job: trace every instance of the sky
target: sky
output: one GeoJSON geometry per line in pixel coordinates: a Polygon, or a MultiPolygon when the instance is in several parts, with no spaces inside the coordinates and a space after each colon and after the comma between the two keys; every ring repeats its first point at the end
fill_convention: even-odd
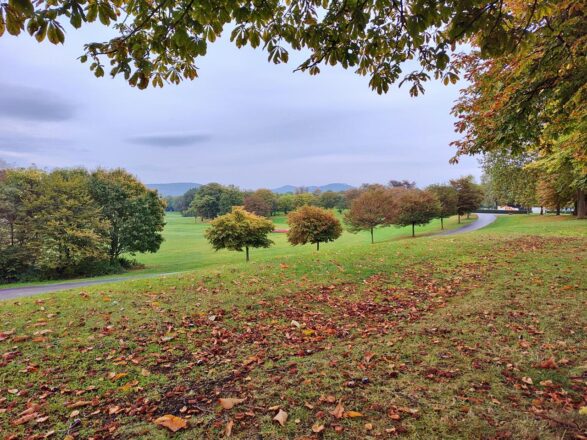
{"type": "Polygon", "coordinates": [[[88,67],[76,60],[82,53],[84,43],[105,39],[104,31],[90,28],[67,32],[65,45],[40,44],[26,34],[14,37],[5,34],[0,41],[0,160],[16,166],[35,165],[42,168],[81,166],[88,167],[125,168],[147,183],[195,182],[205,183],[214,181],[248,188],[313,185],[341,182],[355,185],[404,179],[415,180],[420,187],[468,174],[480,175],[477,158],[463,157],[458,165],[448,164],[455,151],[448,143],[457,138],[450,110],[462,84],[445,86],[438,82],[429,82],[424,96],[410,98],[407,88],[392,87],[386,95],[378,95],[368,87],[368,79],[340,67],[324,68],[318,77],[292,71],[304,58],[292,53],[287,65],[269,64],[262,50],[238,49],[224,37],[209,46],[208,54],[197,62],[199,78],[163,88],[141,90],[131,87],[121,78],[95,78],[88,67]]]}

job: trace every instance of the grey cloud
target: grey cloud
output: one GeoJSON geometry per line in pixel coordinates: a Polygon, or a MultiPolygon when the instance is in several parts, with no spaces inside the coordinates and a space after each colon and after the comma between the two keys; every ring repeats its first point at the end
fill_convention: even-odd
{"type": "Polygon", "coordinates": [[[186,146],[204,142],[211,138],[206,134],[195,134],[166,134],[148,135],[136,136],[128,138],[127,141],[131,143],[156,147],[161,148],[169,148],[186,146]]]}
{"type": "Polygon", "coordinates": [[[63,121],[73,118],[75,109],[72,104],[58,95],[48,90],[23,86],[0,83],[0,117],[30,121],[63,121]]]}
{"type": "MultiPolygon", "coordinates": [[[[8,150],[23,153],[40,152],[38,151],[47,152],[49,149],[62,148],[70,145],[71,141],[67,139],[29,136],[28,135],[12,134],[4,135],[0,134],[0,150],[8,150]]],[[[69,148],[69,150],[78,151],[78,148],[69,148]]]]}

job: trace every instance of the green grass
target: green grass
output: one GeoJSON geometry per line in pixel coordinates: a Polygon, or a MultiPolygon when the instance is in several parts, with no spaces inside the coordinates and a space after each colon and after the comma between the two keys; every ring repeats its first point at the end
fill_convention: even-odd
{"type": "MultiPolygon", "coordinates": [[[[177,213],[168,213],[166,217],[166,225],[164,233],[164,241],[159,252],[152,254],[141,254],[136,257],[137,261],[147,266],[143,269],[132,273],[160,273],[190,270],[206,267],[212,267],[217,268],[222,265],[244,262],[244,253],[224,250],[214,252],[204,237],[204,231],[208,227],[207,223],[195,222],[193,217],[183,217],[177,213]]],[[[275,244],[269,248],[251,249],[251,259],[255,261],[271,261],[277,258],[284,258],[313,255],[315,250],[313,245],[299,246],[291,246],[287,241],[285,233],[272,233],[271,238],[275,244]]],[[[344,231],[342,236],[334,242],[321,244],[321,249],[347,249],[369,243],[370,239],[369,233],[365,231],[355,234],[344,231]]],[[[411,238],[411,227],[386,227],[375,230],[375,240],[380,243],[405,238],[411,238]]],[[[428,225],[416,228],[416,234],[420,236],[440,231],[440,220],[434,220],[428,225]]],[[[473,221],[474,217],[468,220],[463,217],[461,225],[457,224],[457,218],[453,217],[444,221],[446,229],[453,229],[473,221]]],[[[271,218],[278,229],[287,228],[287,216],[277,216],[271,218]]]]}
{"type": "Polygon", "coordinates": [[[326,247],[319,252],[301,249],[299,254],[202,268],[178,275],[92,287],[0,303],[0,432],[20,438],[56,431],[56,439],[71,433],[78,438],[221,438],[228,423],[233,423],[232,436],[240,439],[362,438],[468,438],[557,439],[578,437],[587,427],[586,417],[579,412],[585,403],[587,367],[585,363],[587,318],[585,313],[584,260],[587,254],[587,222],[568,218],[501,217],[489,229],[457,236],[382,241],[378,243],[326,247]],[[153,422],[164,413],[180,416],[189,426],[173,435],[153,422]],[[245,398],[244,402],[227,411],[217,404],[222,397],[245,398]],[[359,411],[360,417],[336,417],[332,414],[338,402],[348,411],[359,411]],[[280,407],[290,416],[284,427],[271,420],[280,407]],[[31,420],[16,425],[27,412],[35,414],[31,420]]]}
{"type": "MultiPolygon", "coordinates": [[[[203,235],[208,223],[195,222],[193,217],[183,217],[178,213],[166,213],[166,227],[163,232],[164,241],[158,253],[147,253],[127,257],[135,259],[145,267],[120,274],[102,276],[97,278],[105,278],[181,272],[203,268],[217,269],[228,264],[244,263],[244,253],[224,250],[214,251],[203,235]]],[[[272,233],[271,238],[275,244],[267,249],[251,249],[251,259],[257,261],[271,261],[277,258],[287,258],[300,255],[312,255],[315,251],[314,246],[290,246],[284,233],[272,233]]],[[[342,236],[334,242],[321,244],[321,248],[326,249],[332,248],[345,249],[369,243],[371,238],[366,231],[355,234],[344,231],[342,236]]],[[[375,230],[375,241],[383,242],[406,238],[411,238],[411,227],[386,227],[375,230]]],[[[417,237],[440,232],[440,220],[434,220],[428,225],[416,228],[417,237]]],[[[461,218],[461,224],[457,224],[457,217],[444,220],[445,229],[453,229],[473,222],[476,216],[472,215],[471,219],[461,218]]],[[[60,281],[44,281],[0,285],[0,289],[14,287],[21,287],[55,283],[60,281]]],[[[287,229],[287,216],[276,216],[271,218],[277,229],[287,229]]],[[[72,281],[87,280],[80,278],[72,281]]]]}

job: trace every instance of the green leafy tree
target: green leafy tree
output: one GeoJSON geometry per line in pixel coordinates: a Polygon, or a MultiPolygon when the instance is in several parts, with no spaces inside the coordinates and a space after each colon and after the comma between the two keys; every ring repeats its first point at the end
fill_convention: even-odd
{"type": "Polygon", "coordinates": [[[417,189],[394,189],[395,206],[392,223],[399,226],[412,226],[412,237],[415,237],[415,225],[424,225],[428,223],[439,215],[440,208],[440,204],[435,194],[431,192],[417,189]]]}
{"type": "Polygon", "coordinates": [[[98,2],[73,3],[62,0],[47,2],[33,2],[29,0],[15,0],[2,4],[0,33],[20,34],[24,29],[40,42],[47,38],[52,44],[62,44],[65,39],[63,20],[78,28],[87,22],[98,22],[117,33],[109,41],[87,43],[81,62],[88,62],[95,76],[102,77],[108,64],[112,76],[122,75],[133,87],[146,88],[149,84],[162,87],[164,82],[179,83],[183,78],[192,79],[197,76],[196,59],[206,54],[210,43],[214,42],[227,26],[232,29],[230,37],[237,47],[249,46],[264,48],[271,63],[283,63],[289,61],[289,50],[300,50],[309,57],[296,68],[314,75],[320,72],[320,65],[340,65],[370,78],[370,86],[379,93],[387,92],[391,84],[397,82],[411,84],[410,93],[414,96],[423,91],[423,83],[433,77],[447,83],[457,81],[457,69],[452,62],[452,50],[458,44],[473,41],[485,56],[515,50],[527,33],[548,16],[548,7],[556,0],[541,0],[539,15],[531,3],[516,1],[500,2],[488,0],[448,0],[441,2],[415,0],[346,2],[332,0],[276,1],[261,4],[220,0],[208,4],[185,0],[151,2],[146,0],[106,0],[98,2]],[[412,60],[419,66],[414,71],[411,66],[404,72],[406,62],[412,60]]]}
{"type": "Polygon", "coordinates": [[[318,251],[321,243],[333,241],[340,237],[342,233],[342,228],[340,222],[332,212],[318,207],[305,205],[288,214],[288,223],[290,228],[287,234],[287,239],[292,245],[312,243],[316,245],[318,251]]]}
{"type": "MultiPolygon", "coordinates": [[[[467,87],[461,91],[461,97],[452,110],[458,119],[456,129],[463,136],[453,144],[457,147],[457,159],[459,155],[493,152],[500,152],[508,156],[531,156],[540,174],[559,174],[570,160],[571,187],[575,193],[578,217],[587,217],[587,106],[585,100],[585,80],[587,69],[586,9],[584,2],[573,0],[543,1],[534,2],[535,18],[542,17],[532,24],[530,19],[525,32],[525,43],[516,45],[514,51],[498,54],[486,60],[477,50],[461,58],[461,68],[466,70],[467,87]]],[[[516,5],[522,9],[526,7],[521,1],[516,5]]]]}
{"type": "Polygon", "coordinates": [[[75,268],[88,260],[99,260],[107,259],[110,240],[108,236],[109,222],[103,218],[100,207],[93,198],[89,190],[89,174],[84,169],[61,169],[44,175],[41,184],[43,189],[40,195],[34,202],[34,208],[38,213],[34,220],[32,227],[35,242],[39,247],[38,266],[44,271],[53,271],[59,276],[71,275],[75,273],[75,268]]]}
{"type": "Polygon", "coordinates": [[[274,243],[267,236],[273,230],[274,226],[272,222],[264,218],[248,212],[241,207],[234,207],[231,213],[220,216],[215,219],[210,223],[210,227],[205,232],[205,236],[215,250],[225,249],[237,251],[241,252],[245,249],[246,261],[249,261],[249,248],[266,248],[274,243]]]}
{"type": "Polygon", "coordinates": [[[316,195],[311,193],[305,192],[294,194],[293,198],[294,202],[294,206],[296,209],[305,206],[316,206],[318,203],[318,199],[316,195]]]}
{"type": "Polygon", "coordinates": [[[163,240],[161,233],[165,224],[164,219],[165,204],[158,196],[156,191],[150,190],[133,176],[124,170],[116,169],[111,171],[99,169],[91,174],[90,183],[90,190],[92,197],[101,209],[101,216],[109,222],[108,235],[110,239],[109,254],[111,263],[118,259],[122,253],[157,252],[163,240]]]}
{"type": "Polygon", "coordinates": [[[294,195],[290,194],[283,194],[278,197],[278,203],[277,201],[278,210],[283,212],[284,214],[288,214],[291,210],[295,209],[295,202],[294,195]]]}
{"type": "Polygon", "coordinates": [[[359,196],[353,199],[349,210],[345,215],[345,223],[349,226],[349,230],[354,233],[364,230],[370,231],[371,243],[374,244],[374,228],[381,226],[388,226],[391,220],[391,216],[395,209],[395,205],[391,191],[381,188],[362,191],[359,196]]]}
{"type": "Polygon", "coordinates": [[[466,214],[468,215],[479,208],[484,197],[483,191],[480,186],[474,183],[473,176],[465,176],[458,179],[454,179],[450,181],[451,186],[457,191],[457,207],[458,223],[460,223],[460,217],[466,214]]]}
{"type": "Polygon", "coordinates": [[[233,185],[229,185],[222,188],[222,191],[218,200],[218,206],[219,216],[230,212],[234,206],[241,206],[244,200],[242,191],[237,187],[233,185]]]}
{"type": "Polygon", "coordinates": [[[318,202],[319,206],[325,209],[332,209],[340,206],[341,202],[344,198],[343,194],[339,192],[329,191],[325,191],[318,196],[318,202]]]}
{"type": "Polygon", "coordinates": [[[458,195],[456,189],[449,185],[434,184],[427,187],[426,190],[435,195],[439,202],[440,210],[439,208],[438,215],[441,221],[441,229],[443,229],[443,219],[451,216],[457,214],[458,195]]]}

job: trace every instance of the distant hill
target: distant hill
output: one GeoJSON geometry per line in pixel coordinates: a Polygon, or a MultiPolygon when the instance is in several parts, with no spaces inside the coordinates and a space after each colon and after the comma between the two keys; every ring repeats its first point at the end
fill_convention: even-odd
{"type": "Polygon", "coordinates": [[[187,182],[182,182],[178,183],[160,183],[146,184],[147,187],[151,189],[156,189],[162,197],[171,196],[178,196],[183,194],[190,189],[199,187],[201,185],[197,183],[187,182]]]}
{"type": "MultiPolygon", "coordinates": [[[[332,191],[336,192],[345,191],[354,187],[345,183],[330,183],[330,184],[319,186],[308,186],[306,187],[309,192],[312,192],[318,189],[322,192],[328,191],[332,191]]],[[[298,187],[291,185],[286,185],[278,188],[272,189],[273,192],[278,194],[293,193],[298,187]]]]}

